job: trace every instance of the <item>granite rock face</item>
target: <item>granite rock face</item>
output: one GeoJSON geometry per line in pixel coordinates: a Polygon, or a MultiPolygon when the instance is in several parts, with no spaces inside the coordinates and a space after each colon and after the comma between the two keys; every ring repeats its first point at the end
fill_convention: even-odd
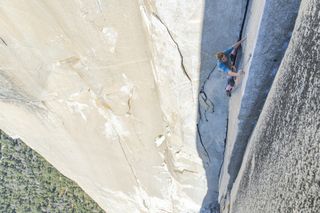
{"type": "Polygon", "coordinates": [[[320,124],[319,98],[320,80],[320,32],[320,2],[315,0],[301,1],[301,5],[295,28],[289,45],[256,127],[250,140],[240,172],[232,190],[230,210],[226,212],[318,212],[320,208],[320,172],[320,161],[319,148],[320,134],[319,130],[320,124]]]}
{"type": "Polygon", "coordinates": [[[44,157],[65,175],[74,180],[107,212],[198,212],[206,192],[206,179],[201,160],[198,155],[195,142],[197,109],[196,101],[201,29],[203,2],[194,1],[184,5],[176,2],[107,0],[98,0],[44,1],[34,0],[22,2],[13,0],[0,2],[1,49],[0,64],[0,128],[11,136],[20,138],[44,157]],[[185,39],[190,42],[184,47],[178,43],[185,39]],[[190,28],[183,28],[181,22],[189,24],[190,28]],[[171,32],[176,26],[180,26],[177,32],[171,32]],[[176,9],[180,15],[176,18],[176,9]],[[183,53],[184,62],[180,61],[183,53]],[[152,39],[159,41],[154,43],[152,39]]]}
{"type": "Polygon", "coordinates": [[[219,97],[214,101],[216,113],[212,114],[212,109],[201,106],[201,113],[205,113],[211,124],[215,122],[219,135],[212,133],[210,125],[201,117],[198,131],[198,91],[215,62],[212,54],[236,41],[243,8],[243,3],[235,0],[221,1],[211,1],[97,0],[43,1],[37,0],[23,1],[13,0],[0,2],[0,25],[2,29],[0,36],[0,128],[11,136],[20,138],[44,157],[65,175],[75,181],[107,212],[198,212],[209,187],[209,196],[205,203],[217,203],[218,173],[221,165],[227,113],[227,102],[223,94],[219,95],[219,85],[223,85],[222,74],[213,74],[220,84],[210,83],[206,84],[205,92],[209,98],[219,97]],[[234,10],[229,10],[229,18],[222,22],[217,18],[218,12],[226,9],[234,4],[234,10]],[[207,156],[200,144],[199,132],[205,148],[211,156],[210,171],[206,173],[208,163],[207,156]],[[219,36],[212,38],[212,33],[217,31],[219,36]],[[228,27],[220,28],[232,24],[232,32],[228,27]],[[216,189],[211,197],[212,188],[216,189]]]}
{"type": "Polygon", "coordinates": [[[244,70],[246,74],[238,88],[235,89],[229,103],[229,116],[227,141],[224,159],[224,164],[222,168],[219,193],[220,191],[220,200],[227,195],[239,171],[247,144],[258,119],[273,81],[289,43],[294,26],[300,4],[300,0],[291,1],[285,0],[272,0],[268,1],[250,1],[249,3],[246,21],[243,31],[247,39],[242,46],[242,55],[239,67],[244,70]]]}
{"type": "MultiPolygon", "coordinates": [[[[36,0],[24,1],[13,0],[0,2],[0,50],[0,128],[12,137],[18,137],[43,156],[62,173],[76,182],[107,212],[175,212],[219,212],[218,196],[220,191],[220,201],[227,197],[240,166],[240,161],[245,147],[289,40],[299,1],[252,1],[248,19],[244,17],[248,0],[95,0],[36,0]],[[230,103],[224,93],[226,81],[224,73],[217,71],[214,54],[232,45],[238,38],[243,29],[248,38],[242,49],[243,59],[239,66],[246,68],[246,76],[235,91],[230,103]],[[228,140],[224,156],[226,136],[228,140]],[[234,145],[241,141],[240,148],[234,145]]],[[[264,178],[281,178],[276,174],[287,164],[272,164],[281,158],[281,163],[288,159],[288,165],[293,162],[298,170],[287,170],[294,174],[308,166],[317,168],[317,164],[304,163],[315,157],[316,149],[311,139],[302,139],[300,131],[307,130],[310,138],[319,139],[313,125],[317,126],[318,118],[309,114],[318,115],[318,100],[314,93],[318,87],[318,72],[308,72],[318,68],[317,62],[311,63],[318,56],[316,39],[319,22],[311,22],[320,8],[314,1],[303,1],[299,24],[295,31],[294,36],[260,120],[252,141],[260,141],[252,152],[249,167],[244,164],[243,168],[250,168],[248,185],[242,181],[239,190],[246,193],[239,194],[233,206],[236,212],[246,207],[247,198],[253,200],[260,196],[252,184],[259,183],[262,188],[264,179],[259,179],[260,171],[264,178]],[[298,150],[292,156],[287,154],[303,141],[310,145],[301,150],[309,160],[301,161],[289,157],[301,154],[298,150]],[[279,153],[283,151],[281,156],[273,155],[273,148],[279,153]],[[262,171],[273,173],[270,177],[262,171]],[[280,122],[278,126],[268,122],[280,122]],[[311,46],[304,42],[315,42],[311,46]],[[269,165],[275,165],[276,171],[269,165]],[[310,13],[310,18],[303,18],[310,13]]],[[[304,176],[296,176],[299,182],[301,177],[311,177],[309,183],[318,182],[318,176],[309,173],[304,176]]],[[[313,184],[307,186],[300,182],[301,187],[315,189],[313,184]]],[[[291,203],[289,194],[285,202],[291,203]]],[[[288,175],[286,181],[292,181],[288,175]]]]}

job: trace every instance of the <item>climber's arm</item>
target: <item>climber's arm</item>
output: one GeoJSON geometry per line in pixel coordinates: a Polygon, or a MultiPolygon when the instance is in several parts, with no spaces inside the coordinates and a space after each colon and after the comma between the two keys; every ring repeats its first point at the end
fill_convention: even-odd
{"type": "Polygon", "coordinates": [[[243,41],[246,40],[246,37],[237,42],[231,47],[235,48],[238,48],[243,41]]]}
{"type": "Polygon", "coordinates": [[[240,76],[240,74],[232,71],[230,71],[232,70],[228,71],[227,75],[230,76],[234,76],[235,77],[240,76]]]}

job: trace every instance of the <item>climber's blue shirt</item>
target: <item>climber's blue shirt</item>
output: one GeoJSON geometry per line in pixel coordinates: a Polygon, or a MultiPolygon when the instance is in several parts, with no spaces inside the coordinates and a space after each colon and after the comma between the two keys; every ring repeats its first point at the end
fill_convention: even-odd
{"type": "Polygon", "coordinates": [[[227,62],[223,62],[219,60],[218,61],[217,65],[220,70],[226,73],[232,70],[230,69],[231,65],[230,63],[231,63],[230,55],[233,49],[233,47],[231,47],[229,48],[223,52],[226,56],[227,56],[228,60],[227,62]]]}

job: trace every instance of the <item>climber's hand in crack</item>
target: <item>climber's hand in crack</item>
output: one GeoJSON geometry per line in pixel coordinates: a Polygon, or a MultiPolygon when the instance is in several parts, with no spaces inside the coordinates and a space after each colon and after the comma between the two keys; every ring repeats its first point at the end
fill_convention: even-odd
{"type": "Polygon", "coordinates": [[[240,73],[235,72],[231,71],[230,71],[226,74],[229,76],[234,76],[235,77],[240,76],[240,73]]]}
{"type": "Polygon", "coordinates": [[[236,49],[240,46],[242,42],[246,40],[246,37],[244,37],[244,38],[232,45],[234,46],[231,46],[235,49],[236,49]]]}
{"type": "Polygon", "coordinates": [[[230,71],[226,74],[229,76],[239,77],[240,76],[245,74],[246,73],[242,70],[239,70],[239,72],[230,71]]]}

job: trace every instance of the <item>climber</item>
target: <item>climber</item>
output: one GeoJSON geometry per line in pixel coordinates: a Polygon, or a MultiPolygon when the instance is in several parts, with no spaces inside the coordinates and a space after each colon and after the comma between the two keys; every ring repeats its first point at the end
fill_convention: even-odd
{"type": "Polygon", "coordinates": [[[228,76],[238,76],[241,74],[236,72],[235,62],[235,58],[237,53],[237,51],[241,44],[246,38],[244,38],[234,44],[233,46],[222,52],[218,52],[216,55],[216,56],[218,60],[218,68],[222,71],[226,73],[227,73],[228,76]]]}
{"type": "Polygon", "coordinates": [[[218,52],[216,55],[218,61],[217,65],[219,70],[223,71],[223,72],[227,73],[227,78],[228,84],[227,82],[226,92],[228,96],[231,96],[231,91],[233,88],[235,84],[235,78],[241,74],[245,72],[244,71],[240,71],[239,73],[236,71],[235,62],[237,51],[241,44],[246,38],[243,38],[234,44],[233,46],[222,52],[218,52]]]}

